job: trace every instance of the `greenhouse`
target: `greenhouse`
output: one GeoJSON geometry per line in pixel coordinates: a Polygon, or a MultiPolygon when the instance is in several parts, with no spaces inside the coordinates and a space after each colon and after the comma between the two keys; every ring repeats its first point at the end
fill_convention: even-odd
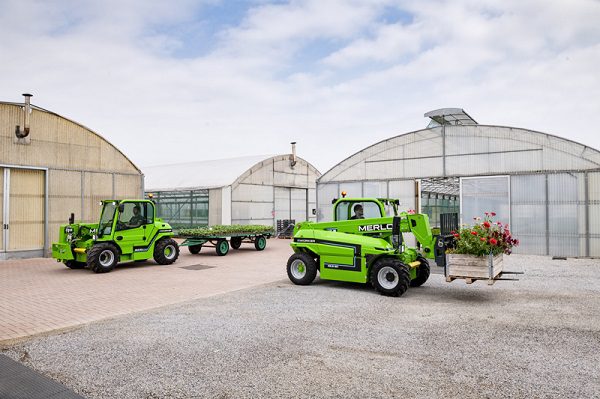
{"type": "Polygon", "coordinates": [[[226,159],[201,161],[148,167],[144,168],[146,197],[151,198],[157,204],[157,215],[176,227],[190,227],[235,224],[257,224],[271,226],[280,230],[299,221],[316,220],[316,179],[321,175],[311,164],[296,155],[293,148],[293,153],[273,156],[254,156],[226,159]]]}
{"type": "Polygon", "coordinates": [[[600,256],[600,152],[587,146],[549,134],[520,128],[479,124],[462,109],[449,108],[432,111],[424,115],[431,120],[427,128],[393,137],[370,146],[344,160],[322,175],[317,181],[317,214],[319,220],[329,220],[331,216],[331,200],[344,190],[352,197],[388,197],[400,199],[403,209],[412,209],[429,214],[433,227],[438,227],[441,214],[457,213],[462,224],[470,224],[474,217],[481,216],[487,211],[495,211],[498,220],[509,223],[513,234],[520,239],[521,245],[514,251],[519,253],[561,256],[600,256]]]}

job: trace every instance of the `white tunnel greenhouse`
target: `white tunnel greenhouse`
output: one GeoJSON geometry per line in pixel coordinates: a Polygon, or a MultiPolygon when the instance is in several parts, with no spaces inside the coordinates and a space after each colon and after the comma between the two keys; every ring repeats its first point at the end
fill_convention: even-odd
{"type": "Polygon", "coordinates": [[[368,147],[344,160],[322,175],[317,182],[317,212],[319,220],[329,220],[331,216],[331,200],[345,190],[350,197],[380,197],[399,198],[404,209],[413,209],[429,214],[433,226],[439,226],[439,214],[453,212],[458,213],[462,224],[470,224],[474,218],[489,210],[497,213],[497,220],[509,222],[513,234],[522,242],[514,251],[519,253],[561,256],[600,256],[600,152],[584,145],[548,134],[520,128],[480,125],[461,109],[449,108],[430,112],[424,115],[432,119],[429,128],[396,136],[368,147]]]}
{"type": "Polygon", "coordinates": [[[311,164],[293,153],[274,156],[254,156],[217,160],[212,160],[148,167],[144,168],[146,196],[151,196],[157,205],[157,214],[175,227],[182,227],[227,224],[258,224],[272,226],[279,231],[296,222],[316,219],[316,179],[321,175],[311,164]]]}

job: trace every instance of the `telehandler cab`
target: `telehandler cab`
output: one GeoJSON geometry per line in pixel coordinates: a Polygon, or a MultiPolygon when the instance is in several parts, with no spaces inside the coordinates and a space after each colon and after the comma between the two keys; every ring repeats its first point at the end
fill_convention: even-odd
{"type": "Polygon", "coordinates": [[[439,266],[445,266],[445,242],[443,237],[432,235],[428,215],[403,212],[398,213],[399,201],[394,199],[360,198],[342,198],[333,200],[333,222],[303,222],[296,225],[292,245],[294,252],[287,262],[287,275],[294,284],[308,285],[315,279],[318,270],[322,279],[364,283],[371,282],[374,288],[382,294],[390,296],[400,296],[410,287],[416,287],[425,283],[431,274],[428,259],[434,259],[439,266]],[[404,241],[402,233],[412,233],[420,245],[420,249],[408,247],[404,241]]]}
{"type": "Polygon", "coordinates": [[[170,225],[155,217],[155,208],[153,202],[146,200],[104,200],[99,223],[74,223],[74,217],[72,213],[68,225],[60,226],[59,243],[52,243],[52,257],[63,263],[68,267],[74,269],[80,269],[86,267],[97,273],[110,272],[119,262],[136,261],[143,261],[152,258],[161,265],[171,264],[177,260],[179,253],[178,243],[172,238],[174,234],[170,225]]]}

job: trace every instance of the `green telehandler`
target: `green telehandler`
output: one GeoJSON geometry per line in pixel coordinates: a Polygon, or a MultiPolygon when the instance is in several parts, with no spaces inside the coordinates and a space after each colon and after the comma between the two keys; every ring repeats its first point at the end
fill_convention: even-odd
{"type": "Polygon", "coordinates": [[[71,269],[80,269],[86,267],[97,273],[110,272],[119,262],[136,261],[144,261],[152,258],[161,265],[168,265],[176,261],[179,255],[179,247],[176,241],[172,238],[174,234],[170,226],[161,219],[155,217],[155,208],[153,202],[146,200],[105,200],[101,202],[102,209],[99,223],[74,223],[74,217],[72,213],[68,225],[60,226],[59,242],[52,244],[52,257],[63,263],[71,269]]]}
{"type": "Polygon", "coordinates": [[[434,259],[438,266],[445,266],[446,239],[432,234],[427,215],[403,212],[398,213],[399,201],[394,199],[360,198],[341,198],[333,200],[334,221],[318,223],[312,222],[303,222],[296,225],[291,245],[294,253],[289,259],[287,265],[287,274],[292,282],[299,285],[309,285],[319,271],[321,279],[372,284],[375,289],[385,296],[401,296],[409,287],[416,287],[425,283],[431,274],[428,259],[434,259]],[[402,233],[412,233],[419,244],[419,249],[406,246],[402,233]]]}

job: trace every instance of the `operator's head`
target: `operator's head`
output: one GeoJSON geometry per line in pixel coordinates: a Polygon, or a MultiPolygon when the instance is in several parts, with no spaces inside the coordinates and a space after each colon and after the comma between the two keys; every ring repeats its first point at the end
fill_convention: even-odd
{"type": "Polygon", "coordinates": [[[135,205],[133,209],[133,211],[134,215],[138,215],[140,212],[140,207],[139,205],[135,205]]]}
{"type": "Polygon", "coordinates": [[[356,204],[353,209],[356,216],[362,216],[363,214],[363,206],[360,204],[356,204]]]}

